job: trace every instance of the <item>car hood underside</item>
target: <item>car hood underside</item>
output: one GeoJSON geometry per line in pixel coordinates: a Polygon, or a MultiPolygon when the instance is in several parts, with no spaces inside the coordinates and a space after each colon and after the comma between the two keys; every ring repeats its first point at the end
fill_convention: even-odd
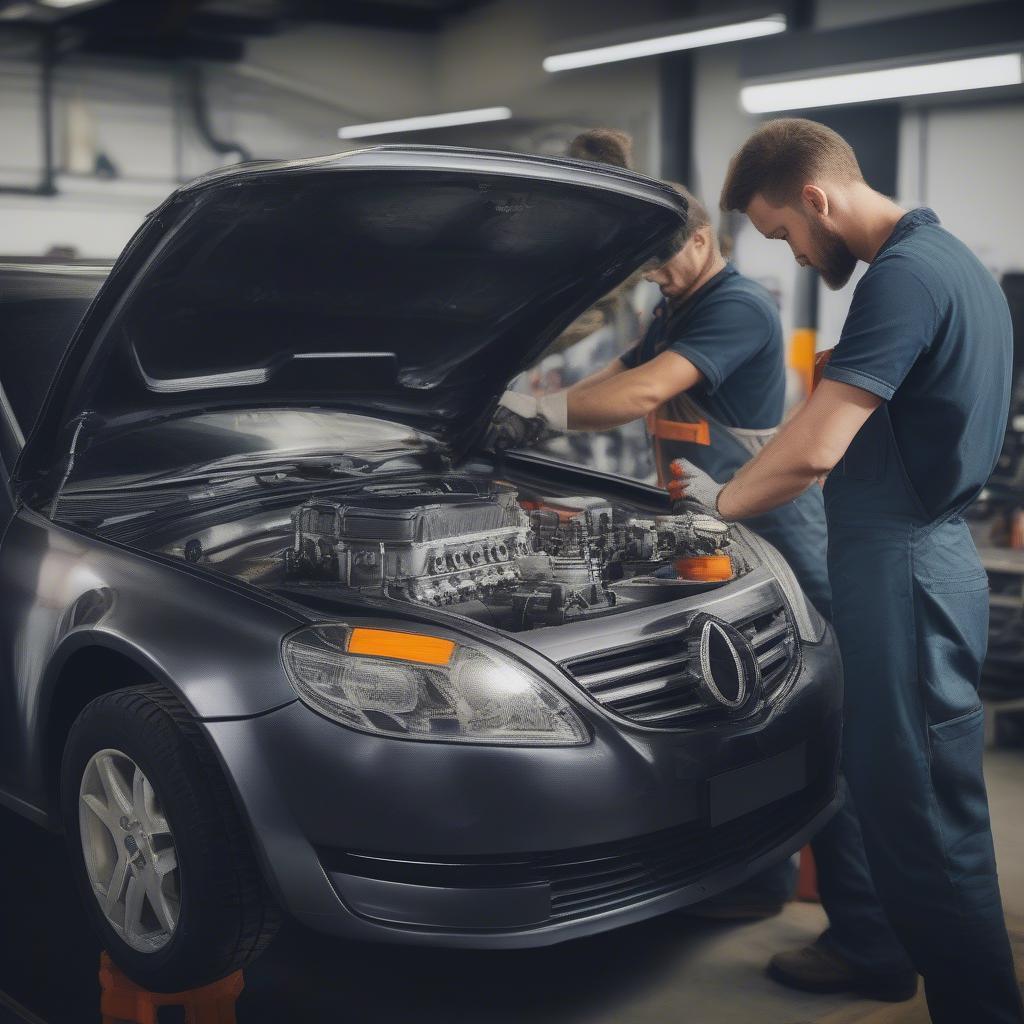
{"type": "Polygon", "coordinates": [[[69,451],[100,435],[159,419],[224,408],[325,407],[367,413],[433,433],[454,447],[478,436],[501,390],[568,322],[658,251],[685,222],[685,200],[658,182],[612,168],[507,154],[421,148],[384,147],[330,158],[248,166],[212,174],[174,193],[149,219],[126,249],[84,318],[70,346],[18,470],[22,481],[61,471],[69,451]]]}

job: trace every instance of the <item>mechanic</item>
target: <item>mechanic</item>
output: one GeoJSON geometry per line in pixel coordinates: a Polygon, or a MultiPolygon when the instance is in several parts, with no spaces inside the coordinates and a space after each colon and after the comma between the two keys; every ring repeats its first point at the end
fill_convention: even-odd
{"type": "MultiPolygon", "coordinates": [[[[643,275],[660,287],[663,298],[641,343],[569,389],[537,398],[517,392],[505,392],[493,424],[489,442],[498,449],[533,444],[548,430],[605,430],[646,417],[654,446],[659,480],[668,483],[671,461],[683,456],[706,469],[717,481],[729,478],[773,432],[782,417],[785,387],[782,329],[774,301],[761,286],[742,276],[721,255],[705,207],[681,186],[676,186],[688,203],[687,224],[643,275]]],[[[825,558],[826,537],[821,494],[807,494],[785,509],[774,511],[752,524],[788,558],[806,593],[824,616],[831,614],[825,558]]],[[[766,871],[738,888],[693,906],[691,914],[726,919],[753,919],[778,913],[791,894],[795,877],[787,862],[766,871]]],[[[826,873],[832,844],[815,851],[826,873]]],[[[850,903],[859,906],[859,892],[850,903]]]]}
{"type": "MultiPolygon", "coordinates": [[[[705,208],[681,186],[675,186],[688,203],[687,222],[642,275],[659,286],[663,297],[642,340],[632,349],[568,389],[536,398],[516,391],[504,392],[488,438],[496,449],[533,445],[548,431],[607,430],[638,419],[645,419],[653,442],[659,484],[669,485],[672,461],[684,457],[721,482],[732,476],[774,433],[782,417],[785,387],[782,331],[775,303],[764,288],[742,275],[721,254],[705,208]]],[[[810,599],[826,618],[830,615],[830,595],[824,560],[826,537],[821,495],[811,492],[782,509],[773,510],[750,524],[785,554],[810,599]]]]}
{"type": "MultiPolygon", "coordinates": [[[[765,237],[787,241],[800,266],[813,265],[833,290],[846,284],[859,259],[870,265],[854,292],[844,328],[816,391],[770,442],[723,487],[697,471],[687,492],[731,520],[752,520],[803,495],[824,474],[833,614],[846,681],[844,768],[859,814],[870,871],[886,915],[924,980],[932,1020],[946,1024],[1022,1022],[1024,1015],[1002,911],[982,768],[983,712],[977,690],[987,640],[988,594],[986,576],[961,513],[979,492],[995,466],[1006,423],[1011,365],[1011,324],[1007,303],[991,274],[927,209],[904,210],[866,185],[851,147],[834,131],[804,119],[778,119],[762,125],[733,158],[722,193],[722,209],[742,211],[765,237]]],[[[835,975],[857,968],[854,957],[834,962],[835,975]]]]}

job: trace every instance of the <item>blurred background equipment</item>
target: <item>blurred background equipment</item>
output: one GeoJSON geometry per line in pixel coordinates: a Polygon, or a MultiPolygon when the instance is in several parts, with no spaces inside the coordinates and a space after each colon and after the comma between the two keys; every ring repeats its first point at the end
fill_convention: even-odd
{"type": "Polygon", "coordinates": [[[989,718],[987,738],[992,745],[1007,736],[1020,737],[1024,732],[1024,273],[1006,273],[1001,282],[1009,303],[1014,329],[1014,383],[1006,435],[996,471],[971,512],[971,525],[990,583],[989,650],[983,673],[982,690],[989,718]]]}

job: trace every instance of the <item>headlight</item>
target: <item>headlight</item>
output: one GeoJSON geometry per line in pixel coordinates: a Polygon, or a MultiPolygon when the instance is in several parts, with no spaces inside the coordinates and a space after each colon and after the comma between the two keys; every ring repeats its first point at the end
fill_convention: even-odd
{"type": "Polygon", "coordinates": [[[422,634],[330,624],[304,628],[285,639],[283,652],[286,671],[302,702],[330,718],[354,729],[381,735],[423,740],[511,745],[577,745],[589,742],[589,732],[565,699],[527,669],[475,645],[422,634]]]}
{"type": "Polygon", "coordinates": [[[826,622],[807,599],[788,563],[775,547],[748,529],[741,527],[743,539],[758,557],[761,563],[774,574],[784,593],[791,608],[801,639],[806,642],[820,643],[826,629],[826,622]]]}

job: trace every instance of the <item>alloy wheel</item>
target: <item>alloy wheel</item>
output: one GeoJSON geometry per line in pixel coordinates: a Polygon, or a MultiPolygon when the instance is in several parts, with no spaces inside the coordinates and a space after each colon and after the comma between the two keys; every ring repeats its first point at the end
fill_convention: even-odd
{"type": "Polygon", "coordinates": [[[84,768],[79,791],[79,819],[82,849],[89,883],[107,922],[124,942],[137,951],[148,953],[157,951],[169,942],[175,930],[180,909],[180,874],[173,834],[159,798],[146,775],[129,755],[109,747],[94,754],[84,768]]]}

